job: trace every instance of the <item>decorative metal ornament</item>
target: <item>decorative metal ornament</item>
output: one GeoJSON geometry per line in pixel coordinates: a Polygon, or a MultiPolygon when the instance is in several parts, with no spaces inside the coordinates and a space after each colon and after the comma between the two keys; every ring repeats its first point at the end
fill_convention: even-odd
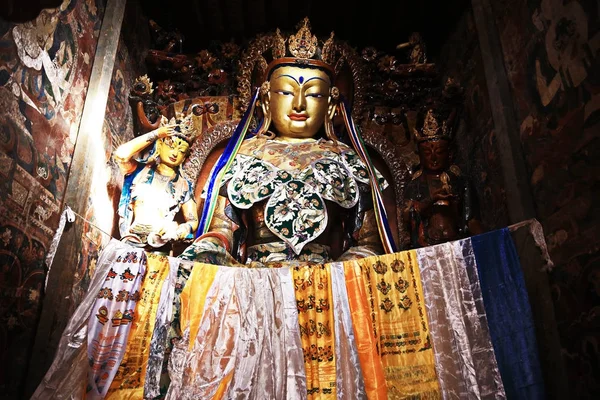
{"type": "Polygon", "coordinates": [[[414,129],[415,138],[419,142],[434,140],[450,140],[450,133],[446,121],[442,121],[441,125],[438,119],[441,117],[435,115],[434,109],[428,109],[425,116],[422,127],[414,129]]]}
{"type": "Polygon", "coordinates": [[[134,83],[133,87],[136,88],[140,88],[140,94],[152,94],[154,90],[153,88],[153,84],[150,80],[147,74],[142,76],[137,77],[134,83]]]}
{"type": "Polygon", "coordinates": [[[318,41],[316,36],[310,32],[310,23],[308,17],[305,17],[299,30],[296,34],[290,35],[288,42],[288,47],[290,52],[294,57],[302,59],[308,59],[313,57],[316,53],[318,41]]]}
{"type": "Polygon", "coordinates": [[[174,126],[175,133],[172,135],[181,138],[189,143],[193,143],[196,138],[199,132],[195,129],[193,121],[193,113],[186,115],[180,112],[177,112],[175,117],[168,119],[163,115],[161,118],[160,126],[168,126],[166,125],[174,126]]]}

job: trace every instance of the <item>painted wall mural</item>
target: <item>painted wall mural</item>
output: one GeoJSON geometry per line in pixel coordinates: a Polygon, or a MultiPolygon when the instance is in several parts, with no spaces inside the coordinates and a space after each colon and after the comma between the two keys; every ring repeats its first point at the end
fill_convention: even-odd
{"type": "Polygon", "coordinates": [[[600,394],[600,330],[600,206],[600,163],[600,9],[597,1],[530,0],[526,1],[511,0],[503,3],[494,3],[506,68],[515,98],[516,113],[521,127],[521,140],[530,172],[531,182],[538,218],[543,224],[551,256],[556,265],[550,276],[563,354],[574,398],[598,398],[600,394]]]}
{"type": "Polygon", "coordinates": [[[81,242],[79,263],[76,272],[76,278],[73,283],[70,304],[73,312],[86,292],[100,251],[108,242],[111,236],[118,237],[114,216],[116,212],[122,185],[122,176],[117,166],[111,158],[113,150],[121,144],[133,138],[133,122],[131,109],[128,103],[128,96],[136,77],[147,72],[144,60],[145,54],[150,44],[149,30],[139,29],[140,26],[147,28],[148,21],[142,14],[138,3],[130,2],[126,8],[109,92],[101,139],[102,151],[98,156],[105,168],[95,172],[95,177],[88,202],[89,205],[84,216],[86,221],[79,219],[76,223],[83,224],[84,228],[81,242]]]}
{"type": "Polygon", "coordinates": [[[2,398],[14,398],[22,393],[31,344],[34,338],[46,274],[44,260],[47,248],[57,226],[76,133],[85,97],[103,11],[103,0],[66,0],[57,8],[43,10],[36,19],[25,23],[15,24],[0,20],[0,393],[2,398]]]}

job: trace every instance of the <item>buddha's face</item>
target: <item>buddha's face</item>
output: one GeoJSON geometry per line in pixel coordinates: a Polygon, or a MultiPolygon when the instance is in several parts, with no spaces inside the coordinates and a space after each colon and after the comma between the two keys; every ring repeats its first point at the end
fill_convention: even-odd
{"type": "Polygon", "coordinates": [[[449,166],[449,144],[447,140],[434,140],[432,141],[427,141],[419,143],[418,148],[421,165],[425,171],[437,172],[446,170],[449,166]]]}
{"type": "Polygon", "coordinates": [[[188,142],[176,136],[169,136],[159,140],[158,154],[162,163],[172,168],[180,166],[186,157],[189,146],[188,142]]]}
{"type": "Polygon", "coordinates": [[[285,66],[277,69],[273,72],[269,81],[271,89],[264,100],[271,115],[271,120],[280,138],[312,138],[323,125],[331,107],[330,89],[331,85],[330,79],[324,71],[312,68],[302,68],[291,66],[285,66]]]}

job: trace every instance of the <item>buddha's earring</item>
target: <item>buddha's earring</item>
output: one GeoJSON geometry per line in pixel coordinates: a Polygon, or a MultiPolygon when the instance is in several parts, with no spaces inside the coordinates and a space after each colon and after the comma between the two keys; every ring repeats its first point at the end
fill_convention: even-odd
{"type": "Polygon", "coordinates": [[[260,88],[260,98],[261,106],[263,114],[263,119],[261,125],[258,130],[256,134],[257,137],[263,137],[267,131],[270,125],[271,121],[271,117],[269,99],[270,85],[270,81],[264,81],[260,88]]]}
{"type": "Polygon", "coordinates": [[[337,87],[333,86],[330,91],[330,104],[329,108],[328,113],[325,119],[325,128],[326,136],[336,144],[337,144],[337,138],[334,130],[333,119],[337,111],[338,104],[340,95],[339,89],[337,87]]]}

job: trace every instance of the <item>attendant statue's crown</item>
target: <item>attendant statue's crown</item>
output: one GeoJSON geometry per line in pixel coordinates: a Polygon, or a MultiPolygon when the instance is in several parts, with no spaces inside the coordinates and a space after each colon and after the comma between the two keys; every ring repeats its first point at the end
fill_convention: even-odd
{"type": "Polygon", "coordinates": [[[173,135],[182,139],[191,144],[196,138],[198,134],[197,130],[195,128],[193,120],[193,112],[186,115],[180,112],[176,112],[176,115],[170,119],[164,116],[161,117],[160,126],[170,125],[175,127],[175,134],[173,135]]]}
{"type": "Polygon", "coordinates": [[[451,140],[451,129],[447,120],[430,108],[426,112],[422,122],[422,124],[418,124],[418,127],[414,129],[415,139],[419,142],[439,140],[451,140]]]}

